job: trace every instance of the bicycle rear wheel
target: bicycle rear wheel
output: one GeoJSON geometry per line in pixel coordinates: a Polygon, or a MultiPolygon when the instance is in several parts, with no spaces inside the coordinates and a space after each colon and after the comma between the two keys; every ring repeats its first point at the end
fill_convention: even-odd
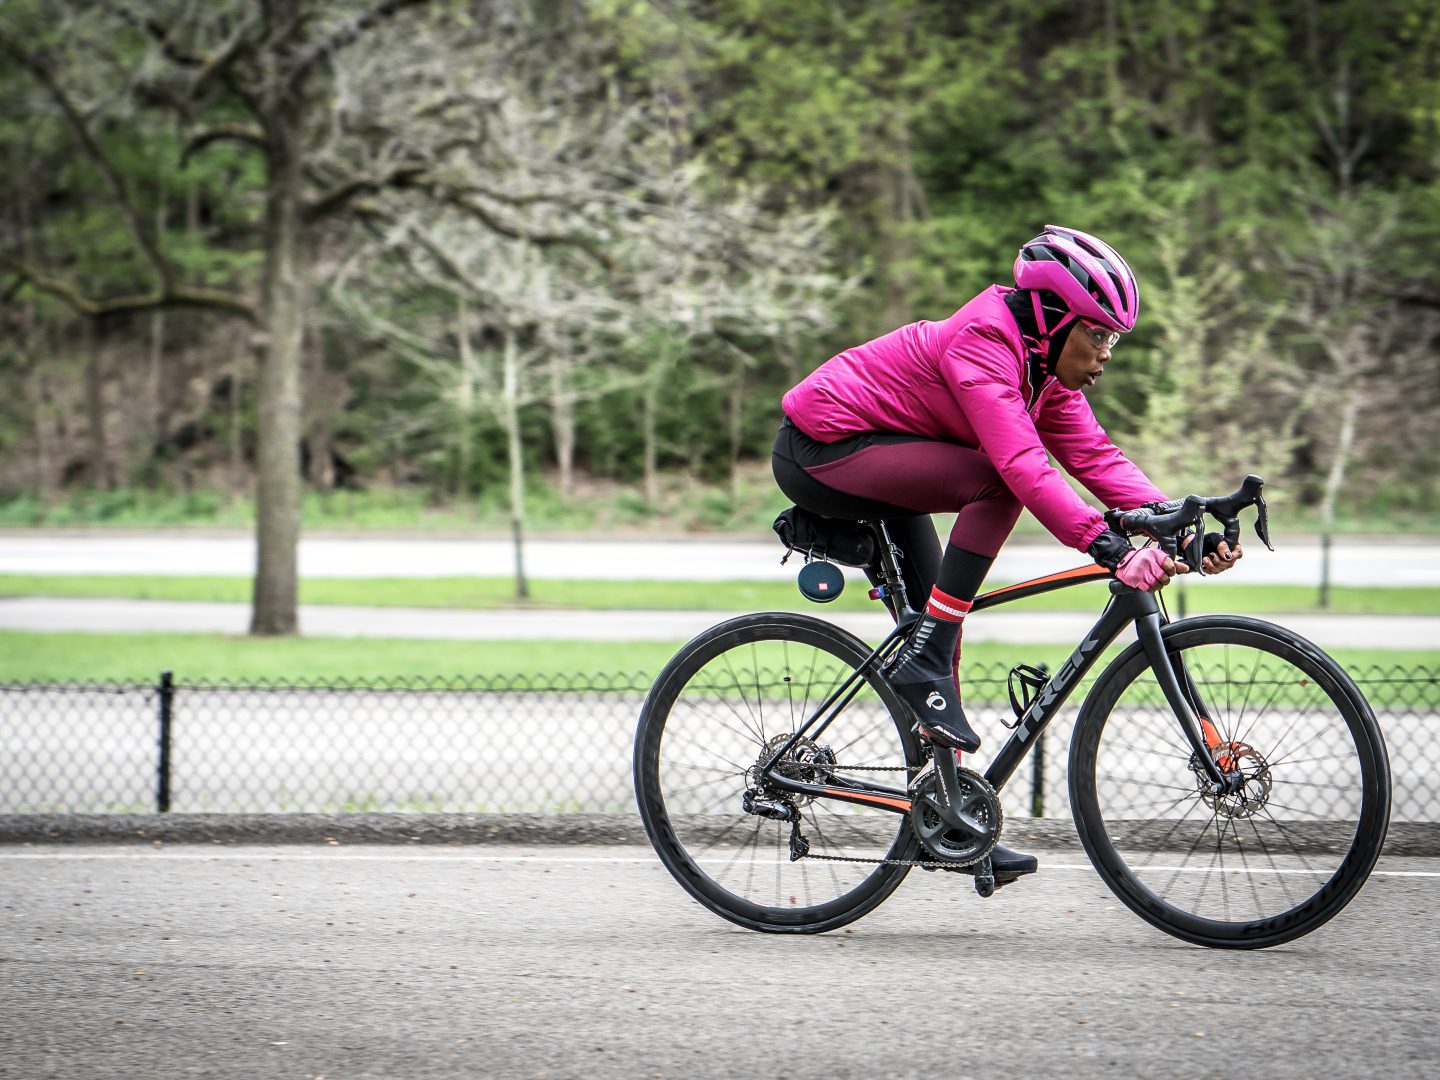
{"type": "Polygon", "coordinates": [[[1165,646],[1200,715],[1212,723],[1222,741],[1214,753],[1224,769],[1239,768],[1246,777],[1242,790],[1222,797],[1209,794],[1208,784],[1137,642],[1106,669],[1083,704],[1071,749],[1069,781],[1077,829],[1091,860],[1112,891],[1146,922],[1187,941],[1212,947],[1261,948],[1292,941],[1329,921],[1357,894],[1379,857],[1388,825],[1391,780],[1383,738],[1367,703],[1343,670],[1315,646],[1279,626],[1240,617],[1217,616],[1187,620],[1164,628],[1165,646]]]}
{"type": "MultiPolygon", "coordinates": [[[[797,808],[811,857],[790,861],[791,824],[746,813],[741,800],[756,784],[759,761],[767,760],[863,662],[872,651],[856,637],[824,621],[802,615],[773,613],[744,616],[715,626],[686,645],[664,669],[643,705],[637,732],[634,766],[638,806],[651,842],[673,876],[702,905],[737,924],[760,931],[810,933],[838,928],[873,910],[900,884],[910,867],[875,862],[914,859],[920,849],[905,815],[825,798],[783,795],[797,808]],[[861,862],[828,862],[814,855],[868,860],[861,862]]],[[[920,766],[920,748],[908,724],[896,720],[906,709],[885,680],[872,672],[822,735],[799,742],[780,766],[793,777],[842,786],[850,777],[905,791],[909,775],[920,766]]]]}

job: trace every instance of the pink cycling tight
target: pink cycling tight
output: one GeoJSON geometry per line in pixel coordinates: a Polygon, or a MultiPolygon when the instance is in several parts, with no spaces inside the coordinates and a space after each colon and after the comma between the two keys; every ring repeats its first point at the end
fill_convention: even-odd
{"type": "Polygon", "coordinates": [[[878,518],[885,521],[892,537],[907,557],[907,586],[913,595],[926,596],[938,575],[940,551],[932,538],[927,545],[924,534],[934,535],[925,514],[954,512],[956,516],[948,541],[954,546],[982,556],[994,557],[1010,534],[1023,506],[1007,486],[990,460],[982,451],[912,435],[877,433],[859,434],[830,444],[810,438],[787,420],[777,434],[772,463],[777,483],[785,495],[804,508],[831,518],[878,518]]]}

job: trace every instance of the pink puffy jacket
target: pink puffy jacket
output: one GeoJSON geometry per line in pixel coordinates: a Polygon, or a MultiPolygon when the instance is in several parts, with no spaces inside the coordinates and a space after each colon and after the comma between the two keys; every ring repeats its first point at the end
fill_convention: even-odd
{"type": "Polygon", "coordinates": [[[1013,290],[998,285],[990,287],[944,321],[912,323],[830,359],[783,397],[784,411],[803,432],[820,442],[832,442],[857,433],[880,431],[914,434],[984,450],[1019,501],[1061,542],[1083,552],[1105,527],[1101,514],[1084,502],[1049,463],[1047,452],[1107,507],[1131,508],[1166,496],[1106,436],[1081,391],[1068,391],[1052,377],[1038,389],[1031,387],[1022,335],[1003,298],[1013,290]]]}

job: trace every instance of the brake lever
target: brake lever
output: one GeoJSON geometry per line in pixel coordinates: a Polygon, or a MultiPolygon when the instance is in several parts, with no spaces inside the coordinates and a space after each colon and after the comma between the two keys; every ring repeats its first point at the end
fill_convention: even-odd
{"type": "Polygon", "coordinates": [[[1270,551],[1276,550],[1269,536],[1267,507],[1263,496],[1257,493],[1255,497],[1255,504],[1257,511],[1257,516],[1255,524],[1255,530],[1257,535],[1270,551]]]}

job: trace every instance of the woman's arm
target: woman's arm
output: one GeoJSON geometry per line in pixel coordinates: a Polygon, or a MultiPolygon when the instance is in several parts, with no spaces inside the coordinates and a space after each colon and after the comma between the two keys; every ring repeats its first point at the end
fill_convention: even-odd
{"type": "Polygon", "coordinates": [[[1068,391],[1057,385],[1051,387],[1036,422],[1043,443],[1063,469],[1073,476],[1107,508],[1131,509],[1153,501],[1166,501],[1168,497],[1155,486],[1138,466],[1129,460],[1098,423],[1088,402],[1080,391],[1068,391]]]}

